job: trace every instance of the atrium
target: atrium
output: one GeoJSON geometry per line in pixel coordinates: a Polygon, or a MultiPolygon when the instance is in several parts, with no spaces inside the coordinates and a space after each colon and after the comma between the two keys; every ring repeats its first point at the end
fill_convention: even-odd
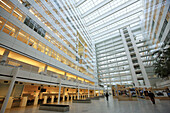
{"type": "Polygon", "coordinates": [[[45,112],[51,113],[51,110],[67,110],[71,113],[78,113],[85,112],[89,113],[100,112],[112,113],[113,109],[116,112],[127,112],[132,113],[141,112],[153,113],[157,112],[162,113],[168,113],[169,109],[168,107],[170,98],[170,19],[170,0],[0,0],[0,109],[1,113],[25,113],[32,112],[43,113],[43,110],[50,110],[45,112]],[[152,106],[151,100],[155,104],[160,106],[158,107],[152,106]],[[109,96],[109,101],[107,101],[107,93],[109,96]],[[116,106],[120,106],[119,110],[116,106]],[[153,98],[150,97],[153,93],[153,98]]]}

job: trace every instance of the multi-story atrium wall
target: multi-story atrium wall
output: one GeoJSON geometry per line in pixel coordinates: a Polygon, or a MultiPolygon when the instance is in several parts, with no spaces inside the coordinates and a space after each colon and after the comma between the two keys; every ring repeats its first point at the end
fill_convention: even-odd
{"type": "Polygon", "coordinates": [[[45,98],[40,89],[45,87],[48,91],[48,96],[54,95],[52,101],[56,96],[58,99],[58,103],[61,101],[60,97],[62,96],[64,102],[66,94],[69,101],[71,95],[77,96],[77,98],[81,97],[80,92],[80,88],[84,98],[88,88],[88,98],[92,93],[96,96],[96,90],[100,89],[102,88],[98,86],[98,82],[96,74],[95,54],[94,45],[92,42],[86,29],[82,24],[82,22],[76,11],[70,2],[61,0],[0,0],[0,87],[0,95],[4,100],[2,112],[6,111],[5,110],[6,106],[11,108],[11,106],[7,106],[7,103],[11,96],[13,97],[10,99],[24,97],[25,93],[29,95],[27,99],[34,98],[36,105],[38,104],[38,100],[43,99],[47,99],[47,95],[45,98]],[[12,88],[19,84],[19,88],[12,88]],[[11,94],[13,90],[14,94],[11,94]]]}
{"type": "Polygon", "coordinates": [[[93,38],[95,44],[96,52],[97,68],[97,72],[100,84],[105,86],[112,85],[120,84],[124,85],[145,86],[149,87],[155,83],[157,77],[154,74],[153,66],[154,58],[152,55],[152,51],[158,48],[159,43],[169,39],[168,33],[170,28],[168,25],[169,15],[169,1],[163,0],[109,0],[75,0],[75,8],[76,6],[83,20],[84,20],[85,24],[89,31],[90,36],[93,38]],[[156,37],[154,39],[154,33],[156,37]]]}
{"type": "MultiPolygon", "coordinates": [[[[157,54],[153,54],[155,53],[169,47],[170,43],[170,1],[168,0],[153,0],[149,1],[145,0],[144,3],[144,17],[142,20],[143,25],[142,26],[143,36],[144,36],[146,41],[145,44],[147,48],[146,49],[149,53],[151,57],[152,61],[148,60],[144,63],[149,64],[151,63],[151,66],[147,66],[146,68],[147,70],[148,76],[152,85],[155,85],[156,81],[158,81],[159,80],[157,76],[153,73],[154,71],[153,63],[157,58],[157,54]]],[[[158,87],[160,87],[159,85],[158,87]]],[[[149,55],[148,56],[149,58],[149,55]]]]}
{"type": "MultiPolygon", "coordinates": [[[[86,34],[85,32],[81,32],[74,24],[68,21],[72,17],[66,16],[67,12],[63,8],[62,3],[55,1],[48,2],[48,1],[33,0],[29,1],[21,1],[23,0],[15,1],[11,1],[5,0],[7,1],[1,1],[1,11],[4,13],[1,13],[1,30],[2,36],[6,37],[6,35],[14,38],[10,40],[17,40],[15,41],[9,41],[7,45],[4,41],[8,39],[6,38],[1,40],[2,49],[9,48],[25,53],[35,58],[52,65],[61,69],[59,70],[65,71],[74,75],[81,75],[88,78],[89,80],[94,78],[94,67],[93,58],[94,50],[89,42],[82,33],[86,34]],[[25,50],[25,48],[29,47],[30,49],[25,50]],[[16,42],[22,44],[13,44],[16,42]],[[21,45],[25,45],[26,47],[22,47],[21,45]],[[42,54],[41,56],[37,53],[42,54]],[[17,50],[20,48],[22,50],[17,50]],[[53,61],[49,59],[55,60],[53,61]]],[[[45,66],[40,66],[39,72],[45,69],[50,70],[45,66]]],[[[1,51],[2,56],[4,51],[1,51]]]]}

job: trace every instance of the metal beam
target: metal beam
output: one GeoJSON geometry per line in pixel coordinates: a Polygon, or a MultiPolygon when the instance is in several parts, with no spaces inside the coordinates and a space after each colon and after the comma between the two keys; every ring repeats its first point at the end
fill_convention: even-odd
{"type": "Polygon", "coordinates": [[[82,4],[88,0],[79,0],[76,4],[75,2],[75,7],[77,7],[81,5],[82,4]]]}
{"type": "Polygon", "coordinates": [[[105,1],[101,3],[100,3],[94,7],[90,9],[83,14],[82,13],[81,18],[83,18],[88,15],[92,13],[105,5],[111,2],[113,0],[107,0],[105,1]]]}
{"type": "Polygon", "coordinates": [[[96,18],[91,21],[87,23],[87,26],[91,26],[90,25],[95,23],[102,19],[103,19],[116,12],[118,12],[118,11],[123,9],[131,5],[132,4],[133,4],[139,1],[140,0],[132,0],[128,2],[127,2],[124,4],[115,8],[110,11],[109,11],[101,16],[96,18]]]}
{"type": "MultiPolygon", "coordinates": [[[[109,40],[112,38],[112,39],[116,38],[120,36],[120,33],[116,33],[113,35],[111,35],[104,37],[101,38],[99,37],[95,39],[94,38],[95,44],[98,44],[104,41],[109,40]]],[[[142,28],[138,25],[138,26],[134,28],[135,27],[131,28],[133,30],[131,31],[142,28]]]]}
{"type": "Polygon", "coordinates": [[[106,31],[94,36],[92,36],[94,39],[100,37],[104,35],[106,35],[115,31],[123,27],[137,22],[140,21],[139,18],[134,18],[134,20],[130,20],[130,21],[123,24],[117,26],[111,29],[106,31]]]}
{"type": "Polygon", "coordinates": [[[117,18],[115,18],[112,20],[111,20],[108,22],[96,27],[97,28],[95,28],[91,30],[90,29],[90,33],[92,33],[101,29],[115,23],[119,21],[134,15],[135,14],[143,10],[141,9],[143,8],[138,8],[134,10],[133,11],[128,13],[129,14],[122,15],[117,18]]]}

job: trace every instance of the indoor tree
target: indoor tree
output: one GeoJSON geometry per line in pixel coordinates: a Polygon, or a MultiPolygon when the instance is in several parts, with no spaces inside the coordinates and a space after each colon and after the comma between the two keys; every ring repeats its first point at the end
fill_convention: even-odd
{"type": "Polygon", "coordinates": [[[158,54],[157,55],[154,65],[155,74],[162,78],[168,78],[169,75],[170,77],[170,47],[168,47],[168,48],[160,50],[154,53],[154,54],[158,54]]]}

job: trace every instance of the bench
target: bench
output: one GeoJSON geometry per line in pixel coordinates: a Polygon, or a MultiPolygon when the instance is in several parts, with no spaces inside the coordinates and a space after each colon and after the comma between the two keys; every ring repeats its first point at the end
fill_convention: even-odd
{"type": "Polygon", "coordinates": [[[81,99],[76,99],[78,100],[73,100],[73,103],[91,103],[91,99],[83,99],[85,100],[81,99]]]}
{"type": "Polygon", "coordinates": [[[100,98],[104,98],[104,95],[100,96],[98,97],[100,98]]]}
{"type": "Polygon", "coordinates": [[[51,104],[42,104],[41,106],[40,104],[39,110],[46,110],[51,111],[64,112],[69,111],[69,105],[65,105],[51,104]]]}
{"type": "Polygon", "coordinates": [[[99,97],[92,97],[89,99],[95,100],[99,100],[99,97]]]}

